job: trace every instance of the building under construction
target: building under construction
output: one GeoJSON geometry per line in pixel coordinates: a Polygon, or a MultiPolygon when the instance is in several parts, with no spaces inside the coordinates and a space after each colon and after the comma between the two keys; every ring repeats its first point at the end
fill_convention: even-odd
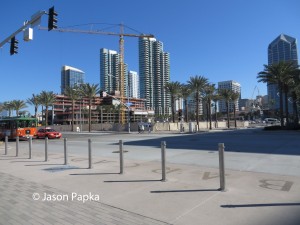
{"type": "MultiPolygon", "coordinates": [[[[120,111],[125,111],[125,117],[128,122],[147,122],[151,121],[154,116],[154,111],[150,109],[145,108],[145,99],[131,98],[124,97],[120,97],[120,93],[116,91],[116,92],[109,94],[104,92],[100,95],[96,96],[92,101],[92,105],[91,107],[92,111],[91,122],[95,124],[98,123],[122,123],[121,115],[120,111]]],[[[89,98],[81,98],[74,101],[74,116],[73,113],[72,100],[68,96],[64,95],[56,95],[56,100],[53,105],[53,109],[49,113],[49,121],[53,120],[52,124],[70,125],[74,120],[74,124],[88,124],[89,98]]]]}

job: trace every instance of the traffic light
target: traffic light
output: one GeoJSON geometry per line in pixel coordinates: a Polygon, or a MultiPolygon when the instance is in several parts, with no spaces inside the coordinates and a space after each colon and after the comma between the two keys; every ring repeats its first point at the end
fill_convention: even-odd
{"type": "Polygon", "coordinates": [[[178,112],[178,120],[181,121],[182,117],[182,109],[179,109],[178,112]]]}
{"type": "Polygon", "coordinates": [[[10,48],[10,55],[17,54],[18,52],[18,43],[19,43],[17,39],[14,37],[12,39],[11,37],[10,48]]]}
{"type": "Polygon", "coordinates": [[[130,122],[134,122],[134,111],[129,111],[129,114],[130,122]]]}
{"type": "Polygon", "coordinates": [[[49,14],[48,21],[48,31],[53,30],[51,29],[56,29],[57,27],[57,19],[56,17],[58,16],[57,12],[54,11],[54,6],[50,8],[49,9],[48,16],[49,14]]]}

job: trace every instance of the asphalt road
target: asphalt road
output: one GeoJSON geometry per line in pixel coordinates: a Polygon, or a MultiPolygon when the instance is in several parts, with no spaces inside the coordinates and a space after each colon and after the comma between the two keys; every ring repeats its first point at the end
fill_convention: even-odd
{"type": "MultiPolygon", "coordinates": [[[[142,134],[134,133],[127,134],[113,133],[63,133],[63,137],[67,139],[69,154],[82,155],[83,159],[88,157],[88,139],[92,140],[93,155],[109,157],[119,157],[119,154],[115,153],[119,150],[119,139],[124,141],[125,158],[149,161],[159,161],[161,156],[160,151],[161,141],[166,141],[167,147],[167,163],[176,163],[205,166],[216,168],[218,167],[218,143],[225,143],[225,164],[226,168],[235,170],[272,173],[276,174],[300,176],[300,148],[299,131],[265,131],[260,128],[248,129],[187,134],[146,133],[142,134]]],[[[57,140],[49,140],[48,149],[51,158],[51,153],[63,152],[63,139],[57,140]]],[[[44,140],[33,140],[33,152],[38,152],[43,153],[45,148],[44,140]]],[[[20,142],[20,148],[28,149],[28,142],[20,142]]]]}

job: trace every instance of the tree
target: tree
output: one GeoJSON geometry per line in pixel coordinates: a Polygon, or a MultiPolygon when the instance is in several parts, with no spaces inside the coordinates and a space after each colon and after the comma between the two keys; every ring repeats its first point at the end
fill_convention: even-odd
{"type": "Polygon", "coordinates": [[[45,106],[45,126],[49,125],[48,124],[48,110],[49,106],[52,106],[53,108],[53,105],[56,100],[56,98],[53,92],[51,91],[42,91],[39,96],[40,96],[40,104],[44,106],[45,106]]]}
{"type": "Polygon", "coordinates": [[[204,88],[208,83],[208,79],[203,76],[199,76],[197,75],[193,77],[190,77],[190,79],[188,82],[189,88],[190,86],[191,91],[195,93],[196,109],[196,117],[198,131],[199,129],[199,107],[201,96],[201,94],[204,88]]]}
{"type": "Polygon", "coordinates": [[[2,108],[3,110],[7,110],[9,112],[9,116],[10,118],[12,113],[13,107],[12,102],[10,101],[5,101],[3,104],[2,108]]]}
{"type": "Polygon", "coordinates": [[[211,107],[212,99],[215,92],[215,84],[207,84],[204,88],[203,92],[206,104],[207,114],[207,119],[209,122],[209,129],[212,129],[212,124],[211,107]]]}
{"type": "Polygon", "coordinates": [[[100,93],[100,88],[99,90],[98,84],[93,84],[85,83],[80,86],[80,91],[81,95],[87,98],[88,98],[89,104],[89,114],[88,118],[89,128],[89,132],[91,132],[91,126],[92,108],[92,102],[97,94],[100,93]]]}
{"type": "MultiPolygon", "coordinates": [[[[297,66],[292,62],[286,62],[282,61],[280,62],[275,64],[269,65],[264,65],[264,70],[258,73],[257,79],[258,77],[258,82],[260,82],[277,85],[277,86],[279,93],[280,109],[279,107],[281,124],[282,128],[284,125],[283,104],[283,90],[287,93],[286,89],[287,87],[286,85],[289,81],[291,77],[295,72],[297,70],[297,66]]],[[[285,103],[288,104],[287,100],[285,103]]]]}
{"type": "Polygon", "coordinates": [[[212,97],[213,102],[214,100],[215,111],[214,109],[215,113],[215,126],[218,127],[218,122],[217,103],[221,98],[221,97],[218,92],[218,90],[216,90],[212,97]]]}
{"type": "Polygon", "coordinates": [[[27,103],[34,106],[35,118],[37,118],[37,115],[38,107],[40,104],[40,96],[38,95],[32,94],[32,97],[27,99],[27,103]]]}
{"type": "Polygon", "coordinates": [[[185,84],[181,84],[181,89],[180,94],[184,101],[184,107],[185,111],[184,113],[185,121],[188,122],[188,100],[187,100],[189,96],[190,96],[192,92],[189,86],[185,84]]]}
{"type": "Polygon", "coordinates": [[[179,82],[177,81],[175,82],[170,82],[166,84],[164,88],[166,89],[166,91],[170,93],[171,97],[171,104],[172,116],[172,120],[174,124],[175,122],[175,102],[176,98],[180,93],[181,86],[179,82]]]}
{"type": "Polygon", "coordinates": [[[27,107],[25,101],[21,100],[13,100],[12,102],[11,100],[12,109],[16,111],[16,116],[19,116],[19,111],[22,109],[27,107]]]}
{"type": "Polygon", "coordinates": [[[240,97],[240,93],[238,92],[232,91],[231,96],[231,100],[233,104],[233,108],[234,118],[235,128],[237,128],[236,113],[236,103],[239,99],[240,97]]]}
{"type": "Polygon", "coordinates": [[[232,90],[228,89],[219,89],[219,93],[222,99],[226,102],[227,120],[227,127],[230,128],[230,123],[229,104],[231,100],[232,96],[232,90]]]}
{"type": "Polygon", "coordinates": [[[72,121],[71,130],[74,131],[74,121],[75,107],[75,103],[77,99],[78,101],[80,94],[80,93],[78,89],[74,89],[74,88],[68,86],[68,87],[65,88],[65,92],[64,92],[66,96],[67,96],[71,99],[72,103],[72,121]]]}

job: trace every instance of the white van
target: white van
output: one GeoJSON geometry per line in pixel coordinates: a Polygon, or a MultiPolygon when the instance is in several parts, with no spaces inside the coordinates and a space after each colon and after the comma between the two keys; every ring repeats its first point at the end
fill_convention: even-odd
{"type": "Polygon", "coordinates": [[[264,120],[266,124],[274,124],[279,123],[279,120],[275,118],[265,118],[264,120]]]}

